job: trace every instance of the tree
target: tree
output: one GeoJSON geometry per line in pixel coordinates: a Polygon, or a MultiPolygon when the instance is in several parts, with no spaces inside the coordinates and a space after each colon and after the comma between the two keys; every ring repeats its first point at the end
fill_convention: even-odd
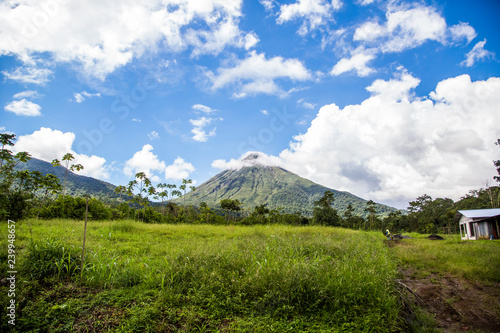
{"type": "Polygon", "coordinates": [[[376,209],[376,204],[373,200],[370,200],[366,203],[367,207],[363,210],[369,213],[370,223],[370,228],[371,230],[374,226],[374,222],[376,217],[377,210],[376,209]]]}
{"type": "Polygon", "coordinates": [[[178,186],[180,187],[178,188],[184,192],[183,197],[184,198],[183,203],[185,207],[186,192],[187,190],[187,185],[192,183],[192,180],[190,179],[182,179],[182,185],[178,186]]]}
{"type": "Polygon", "coordinates": [[[158,184],[157,185],[157,191],[158,195],[161,200],[162,214],[163,215],[165,214],[165,210],[164,203],[165,199],[168,199],[168,191],[164,189],[168,186],[167,185],[166,183],[160,183],[158,184]]]}
{"type": "Polygon", "coordinates": [[[266,204],[263,204],[259,206],[255,206],[254,211],[254,212],[258,217],[259,215],[259,222],[262,224],[264,216],[265,217],[266,213],[267,215],[270,211],[266,206],[266,204]]]}
{"type": "MultiPolygon", "coordinates": [[[[227,213],[232,212],[237,212],[241,210],[241,207],[242,203],[238,200],[226,199],[222,199],[219,203],[219,204],[224,211],[225,209],[227,216],[228,214],[228,221],[230,217],[231,216],[227,213]]],[[[233,221],[235,218],[235,216],[233,216],[233,221]]]]}
{"type": "Polygon", "coordinates": [[[323,197],[318,200],[314,202],[313,215],[314,220],[318,224],[332,226],[340,226],[340,218],[337,213],[337,210],[332,207],[334,200],[334,193],[330,191],[325,191],[323,197]]]}
{"type": "MultiPolygon", "coordinates": [[[[66,162],[65,169],[65,176],[63,186],[63,197],[65,194],[67,177],[68,171],[80,171],[84,169],[83,165],[79,164],[75,164],[70,166],[70,162],[76,158],[70,153],[66,153],[61,160],[66,162]]],[[[59,159],[54,159],[51,163],[54,167],[61,166],[61,161],[57,160],[59,159]]]]}
{"type": "Polygon", "coordinates": [[[120,185],[118,186],[114,189],[115,194],[116,193],[119,194],[119,199],[121,203],[122,200],[122,195],[127,193],[127,188],[125,186],[121,185],[120,185]]]}
{"type": "Polygon", "coordinates": [[[11,150],[5,147],[13,146],[16,138],[15,134],[2,133],[0,136],[0,142],[2,146],[0,153],[0,219],[9,218],[15,220],[20,220],[24,215],[27,210],[28,205],[28,201],[34,194],[39,185],[40,178],[38,174],[25,170],[19,171],[14,168],[21,163],[25,163],[31,159],[31,155],[27,152],[19,152],[14,155],[11,150]]]}
{"type": "MultiPolygon", "coordinates": [[[[135,179],[129,182],[127,188],[127,193],[133,197],[132,201],[144,207],[150,203],[147,197],[150,193],[155,193],[149,189],[153,186],[151,182],[144,172],[139,172],[135,174],[135,179]],[[134,195],[134,191],[138,190],[138,194],[134,195]]],[[[141,221],[144,221],[144,213],[141,218],[141,221]]]]}

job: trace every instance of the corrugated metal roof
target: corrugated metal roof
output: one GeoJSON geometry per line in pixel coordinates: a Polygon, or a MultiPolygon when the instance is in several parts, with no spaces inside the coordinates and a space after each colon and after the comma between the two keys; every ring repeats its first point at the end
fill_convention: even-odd
{"type": "Polygon", "coordinates": [[[459,210],[458,212],[465,216],[469,218],[486,218],[491,217],[500,216],[500,208],[495,208],[497,209],[487,209],[467,210],[459,210]]]}

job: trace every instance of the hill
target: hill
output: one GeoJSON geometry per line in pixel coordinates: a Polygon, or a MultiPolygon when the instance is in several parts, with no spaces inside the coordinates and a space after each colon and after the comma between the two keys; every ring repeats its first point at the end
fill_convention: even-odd
{"type": "MultiPolygon", "coordinates": [[[[354,207],[356,215],[363,216],[368,214],[364,211],[367,201],[348,192],[331,189],[308,180],[280,167],[263,165],[257,152],[246,156],[242,161],[245,166],[239,169],[226,170],[221,172],[196,188],[194,192],[187,194],[185,198],[175,200],[179,203],[186,203],[186,205],[199,205],[202,201],[211,207],[217,207],[221,199],[237,199],[242,202],[245,209],[252,209],[256,206],[264,204],[271,209],[281,208],[288,213],[299,212],[308,216],[312,215],[314,202],[321,198],[325,191],[333,191],[335,200],[333,207],[342,214],[350,203],[354,207]]],[[[397,209],[377,203],[377,214],[385,215],[397,209]]]]}
{"type": "MultiPolygon", "coordinates": [[[[68,170],[66,185],[66,194],[74,196],[80,196],[84,194],[88,194],[95,197],[100,197],[115,198],[119,196],[113,190],[117,187],[112,184],[90,177],[78,175],[68,170]]],[[[39,159],[33,158],[26,163],[23,163],[18,166],[18,169],[22,170],[26,169],[32,171],[38,171],[44,174],[53,174],[59,178],[61,185],[63,185],[66,171],[66,168],[62,166],[56,167],[49,163],[39,159]]]]}

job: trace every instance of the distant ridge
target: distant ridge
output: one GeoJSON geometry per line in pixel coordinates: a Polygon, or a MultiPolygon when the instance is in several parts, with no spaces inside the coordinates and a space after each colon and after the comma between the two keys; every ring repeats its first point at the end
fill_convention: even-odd
{"type": "MultiPolygon", "coordinates": [[[[368,214],[364,211],[367,201],[348,192],[331,189],[308,180],[280,167],[266,165],[268,161],[263,160],[264,156],[253,151],[241,159],[241,168],[224,170],[196,188],[196,190],[187,194],[185,200],[187,205],[199,205],[202,201],[211,207],[217,207],[221,199],[237,199],[242,202],[245,209],[252,209],[256,206],[266,204],[268,208],[273,209],[279,208],[288,213],[300,212],[305,215],[312,215],[314,202],[323,196],[324,192],[328,190],[334,192],[334,208],[342,214],[350,203],[354,207],[356,215],[363,216],[368,214]]],[[[386,215],[392,211],[398,210],[388,206],[377,204],[377,210],[378,214],[386,215]]],[[[184,198],[175,200],[179,203],[184,203],[184,198]]]]}
{"type": "MultiPolygon", "coordinates": [[[[78,175],[68,170],[66,185],[66,194],[74,196],[80,196],[84,194],[88,194],[95,197],[100,197],[117,198],[118,196],[113,190],[117,187],[112,184],[90,177],[78,175]]],[[[63,185],[66,170],[63,166],[55,167],[51,164],[39,159],[33,158],[26,163],[21,163],[18,167],[18,169],[23,170],[38,171],[44,174],[53,174],[60,179],[60,184],[63,185]]]]}

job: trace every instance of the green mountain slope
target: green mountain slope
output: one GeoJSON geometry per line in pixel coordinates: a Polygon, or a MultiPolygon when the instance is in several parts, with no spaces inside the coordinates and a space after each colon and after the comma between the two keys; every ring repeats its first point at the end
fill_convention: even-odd
{"type": "MultiPolygon", "coordinates": [[[[342,214],[350,203],[355,209],[355,214],[361,216],[367,216],[365,210],[367,201],[347,192],[339,191],[322,186],[279,167],[263,166],[258,163],[258,156],[253,156],[254,162],[238,170],[224,170],[206,182],[197,187],[195,191],[187,194],[185,198],[180,198],[176,200],[179,204],[185,201],[186,205],[198,205],[202,202],[206,202],[209,207],[217,207],[221,199],[237,199],[241,201],[245,209],[253,209],[256,205],[266,204],[269,209],[281,208],[288,213],[300,212],[305,215],[312,215],[314,202],[323,196],[324,192],[328,190],[334,192],[334,207],[342,214]]],[[[385,215],[397,209],[378,204],[377,209],[378,213],[385,215]]],[[[245,160],[249,161],[248,156],[245,160]]]]}
{"type": "MultiPolygon", "coordinates": [[[[68,171],[66,183],[66,194],[74,196],[80,196],[84,194],[88,194],[95,197],[102,197],[115,198],[119,196],[113,191],[116,186],[106,182],[86,176],[78,175],[70,171],[68,171]]],[[[56,175],[60,180],[61,187],[63,185],[65,176],[66,169],[63,166],[55,167],[49,163],[39,159],[33,158],[26,163],[21,163],[18,167],[18,169],[22,170],[26,169],[32,171],[38,171],[44,174],[48,174],[48,173],[56,175]]]]}

